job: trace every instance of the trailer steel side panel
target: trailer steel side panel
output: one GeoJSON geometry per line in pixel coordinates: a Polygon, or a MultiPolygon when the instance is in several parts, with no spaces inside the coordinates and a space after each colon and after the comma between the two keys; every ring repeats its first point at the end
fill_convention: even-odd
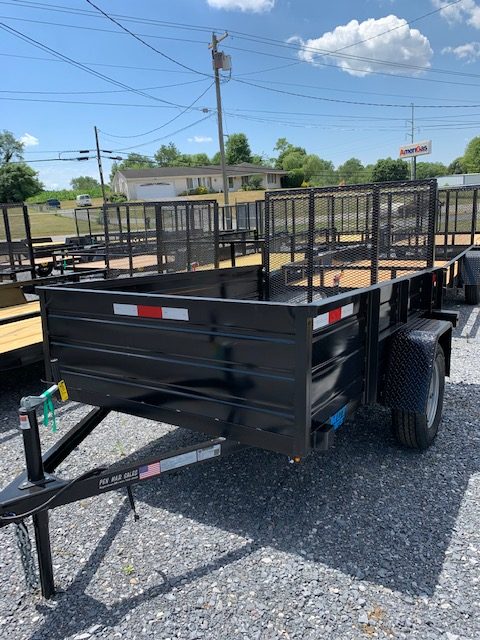
{"type": "MultiPolygon", "coordinates": [[[[290,305],[162,295],[75,288],[75,293],[66,287],[42,290],[42,300],[48,337],[48,357],[58,359],[61,373],[74,400],[156,419],[215,435],[238,439],[245,443],[291,454],[295,453],[296,429],[300,429],[304,441],[305,422],[299,424],[296,418],[295,400],[305,396],[304,383],[296,379],[296,323],[298,317],[306,318],[306,309],[290,305]],[[146,309],[173,309],[183,320],[125,315],[119,312],[133,306],[146,309]]],[[[244,290],[252,281],[252,269],[245,271],[244,290]]],[[[241,285],[242,275],[239,269],[236,276],[237,290],[241,285]]],[[[197,274],[184,274],[184,281],[196,279],[197,274]]]]}

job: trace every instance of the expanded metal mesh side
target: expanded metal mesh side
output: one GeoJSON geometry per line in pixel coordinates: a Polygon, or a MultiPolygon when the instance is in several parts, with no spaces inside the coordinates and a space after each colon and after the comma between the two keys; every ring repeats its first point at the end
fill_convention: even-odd
{"type": "Polygon", "coordinates": [[[266,197],[265,231],[266,281],[269,299],[308,302],[367,286],[402,275],[414,272],[433,264],[433,242],[436,199],[436,181],[417,181],[408,183],[390,183],[359,185],[331,188],[317,188],[268,193],[266,197]]]}

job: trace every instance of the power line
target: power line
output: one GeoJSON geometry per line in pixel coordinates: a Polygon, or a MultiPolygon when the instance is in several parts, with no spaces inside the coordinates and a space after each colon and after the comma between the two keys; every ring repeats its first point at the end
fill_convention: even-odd
{"type": "MultiPolygon", "coordinates": [[[[463,86],[472,86],[478,88],[479,84],[442,80],[438,79],[403,75],[395,72],[395,79],[399,78],[418,81],[463,86]]],[[[261,55],[278,59],[289,60],[296,60],[290,56],[284,56],[277,54],[261,51],[232,46],[233,45],[228,45],[228,49],[249,53],[254,53],[261,55]]],[[[392,78],[392,74],[384,71],[378,71],[356,67],[351,67],[351,70],[367,74],[368,75],[380,75],[392,78]]],[[[338,65],[331,63],[315,61],[315,66],[323,66],[333,68],[338,70],[338,65]]],[[[310,64],[309,62],[303,60],[299,61],[304,64],[310,64]]]]}
{"type": "Polygon", "coordinates": [[[145,46],[175,64],[185,69],[200,75],[211,77],[211,76],[182,63],[148,43],[139,36],[134,33],[103,10],[92,2],[92,0],[86,0],[86,2],[105,17],[145,46]]]}
{"type": "MultiPolygon", "coordinates": [[[[304,50],[322,55],[382,64],[393,67],[414,69],[418,71],[433,72],[472,77],[480,77],[477,75],[423,66],[384,60],[355,55],[338,53],[345,49],[357,45],[413,23],[440,11],[446,7],[455,5],[464,0],[456,0],[448,5],[413,19],[386,31],[375,35],[365,40],[355,42],[333,51],[325,50],[314,47],[299,46],[291,43],[234,30],[230,30],[231,34],[243,40],[300,51],[304,50]]],[[[207,75],[199,71],[194,70],[157,49],[141,38],[139,34],[135,34],[115,19],[114,14],[110,15],[97,6],[90,0],[86,0],[91,6],[126,32],[141,42],[146,46],[175,63],[197,74],[207,75]]],[[[212,27],[201,27],[197,25],[192,25],[148,19],[140,19],[129,16],[120,16],[125,20],[141,23],[194,30],[204,32],[209,31],[212,27]]],[[[71,13],[75,15],[85,15],[91,17],[93,12],[82,12],[62,9],[64,13],[71,13]]],[[[41,8],[54,11],[54,6],[42,3],[32,3],[37,5],[42,4],[41,8]]],[[[150,38],[161,38],[163,37],[151,34],[140,34],[150,38]]],[[[64,26],[77,27],[77,25],[64,25],[60,24],[57,26],[64,26]]],[[[82,27],[80,28],[96,30],[92,27],[82,27]]],[[[189,39],[188,42],[203,42],[189,39]]],[[[300,61],[309,64],[308,61],[300,61]]]]}
{"type": "Polygon", "coordinates": [[[132,149],[143,147],[152,144],[170,137],[182,132],[207,120],[213,116],[212,112],[205,117],[194,122],[182,128],[170,133],[166,135],[144,143],[139,144],[124,148],[116,149],[112,150],[113,153],[126,151],[132,149]]]}
{"type": "MultiPolygon", "coordinates": [[[[164,73],[187,74],[191,74],[191,72],[168,69],[163,69],[156,67],[144,67],[124,65],[111,64],[91,62],[84,62],[80,64],[92,66],[115,68],[132,70],[151,71],[164,73]]],[[[30,56],[7,53],[0,53],[0,56],[44,61],[51,62],[63,62],[65,61],[54,58],[46,58],[35,56],[30,56]]]]}
{"type": "MultiPolygon", "coordinates": [[[[96,95],[103,94],[124,93],[129,90],[122,89],[101,91],[41,91],[15,90],[1,89],[0,93],[13,93],[18,94],[41,95],[96,95]]],[[[205,82],[204,78],[198,80],[194,80],[171,84],[141,88],[138,90],[142,91],[162,89],[189,85],[201,82],[205,82]]]]}
{"type": "Polygon", "coordinates": [[[139,134],[129,135],[123,135],[113,134],[99,130],[104,135],[115,138],[133,138],[142,137],[150,134],[167,126],[180,117],[185,113],[191,109],[210,89],[214,83],[212,82],[203,93],[200,94],[191,104],[186,107],[178,114],[176,116],[160,126],[143,133],[139,134]]]}
{"type": "MultiPolygon", "coordinates": [[[[378,103],[358,101],[352,101],[315,96],[288,91],[265,86],[236,78],[231,78],[236,82],[276,93],[322,101],[355,105],[381,107],[386,108],[384,107],[410,108],[410,104],[378,103]]],[[[422,108],[443,108],[447,109],[452,108],[461,108],[480,107],[480,104],[473,104],[471,105],[418,105],[422,108]]]]}
{"type": "Polygon", "coordinates": [[[22,40],[44,51],[46,51],[60,58],[71,65],[110,83],[137,94],[162,103],[174,106],[174,107],[179,108],[178,104],[157,97],[142,91],[138,90],[90,68],[87,66],[63,54],[40,42],[5,24],[0,22],[0,28],[22,40]]]}
{"type": "Polygon", "coordinates": [[[392,28],[382,32],[374,35],[370,37],[345,46],[335,50],[335,53],[339,52],[357,45],[365,43],[399,29],[404,27],[409,26],[425,18],[440,12],[447,8],[463,2],[465,0],[455,0],[451,2],[418,17],[408,21],[406,19],[404,24],[396,26],[392,28]]]}
{"type": "Polygon", "coordinates": [[[155,109],[163,108],[168,109],[179,108],[179,106],[172,106],[160,104],[137,104],[112,102],[114,103],[106,102],[83,101],[73,100],[47,99],[35,98],[18,98],[14,97],[0,96],[0,101],[13,101],[63,104],[87,105],[116,107],[152,108],[155,109]]]}

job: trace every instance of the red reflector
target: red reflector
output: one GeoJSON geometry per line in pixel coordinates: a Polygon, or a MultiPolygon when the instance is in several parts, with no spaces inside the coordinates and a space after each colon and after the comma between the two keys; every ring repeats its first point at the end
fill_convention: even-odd
{"type": "Polygon", "coordinates": [[[338,308],[330,311],[329,314],[329,324],[341,320],[342,311],[341,307],[338,308]]]}
{"type": "Polygon", "coordinates": [[[433,274],[432,275],[432,280],[433,284],[436,284],[437,280],[437,274],[435,273],[433,274]]]}
{"type": "Polygon", "coordinates": [[[152,306],[138,305],[138,316],[144,317],[155,318],[163,318],[162,311],[161,307],[152,306]]]}

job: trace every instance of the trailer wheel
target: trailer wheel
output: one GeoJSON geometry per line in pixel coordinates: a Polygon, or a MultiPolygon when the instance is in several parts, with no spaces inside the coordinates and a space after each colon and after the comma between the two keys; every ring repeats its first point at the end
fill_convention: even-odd
{"type": "Polygon", "coordinates": [[[45,277],[50,276],[53,270],[53,263],[48,263],[46,264],[41,264],[37,265],[36,269],[36,273],[38,277],[45,277]]]}
{"type": "Polygon", "coordinates": [[[476,305],[480,304],[480,285],[464,284],[465,296],[465,300],[467,304],[472,305],[476,305]]]}
{"type": "Polygon", "coordinates": [[[438,344],[436,350],[434,363],[429,388],[426,407],[423,412],[406,411],[401,409],[392,409],[392,422],[395,436],[402,445],[419,450],[426,450],[433,442],[437,434],[442,414],[445,380],[445,357],[442,347],[438,344]]]}

